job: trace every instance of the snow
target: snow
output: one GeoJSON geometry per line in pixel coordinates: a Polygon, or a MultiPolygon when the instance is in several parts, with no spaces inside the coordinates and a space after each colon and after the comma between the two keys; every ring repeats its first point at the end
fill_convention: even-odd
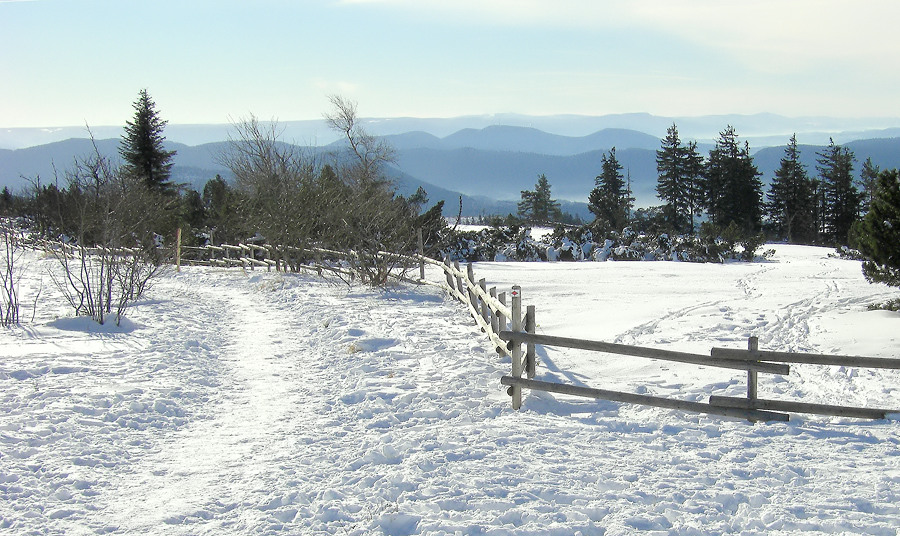
{"type": "MultiPolygon", "coordinates": [[[[821,533],[896,534],[900,526],[900,426],[895,414],[882,422],[800,415],[788,423],[762,423],[526,391],[523,409],[515,413],[499,380],[510,369],[458,304],[434,287],[400,286],[384,291],[329,282],[311,276],[196,267],[165,275],[119,328],[74,319],[42,275],[51,261],[34,255],[22,283],[24,326],[0,331],[0,534],[628,534],[637,532],[685,534],[821,533]],[[42,285],[33,322],[31,304],[42,285]]],[[[478,263],[474,272],[502,290],[519,283],[526,304],[536,305],[538,332],[705,353],[713,346],[744,348],[749,335],[758,335],[762,349],[897,357],[898,313],[866,310],[866,304],[896,297],[896,290],[864,282],[858,262],[831,257],[828,249],[778,245],[770,263],[708,265],[657,262],[555,263],[478,263]]],[[[538,379],[703,401],[711,394],[743,396],[747,379],[737,372],[539,346],[538,379]]],[[[760,396],[900,409],[899,371],[794,365],[788,377],[760,374],[760,396]]]]}

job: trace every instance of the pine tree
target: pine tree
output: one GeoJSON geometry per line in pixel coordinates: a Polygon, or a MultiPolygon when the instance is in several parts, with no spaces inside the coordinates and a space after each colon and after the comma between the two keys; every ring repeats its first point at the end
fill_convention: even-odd
{"type": "Polygon", "coordinates": [[[544,174],[540,174],[534,191],[527,190],[521,191],[521,200],[518,204],[517,208],[519,217],[533,223],[542,223],[557,222],[562,218],[562,214],[559,203],[552,198],[551,187],[548,180],[544,174]]]}
{"type": "Polygon", "coordinates": [[[666,137],[662,140],[660,149],[656,151],[656,159],[658,176],[656,189],[658,198],[666,202],[664,210],[665,217],[670,227],[677,232],[683,232],[688,228],[687,221],[688,189],[685,179],[685,151],[678,134],[676,124],[668,128],[666,137]]]}
{"type": "Polygon", "coordinates": [[[853,164],[854,156],[852,151],[835,144],[831,139],[830,144],[819,156],[817,169],[821,178],[822,196],[822,219],[824,238],[833,245],[846,244],[848,240],[851,227],[859,217],[862,196],[854,183],[853,175],[853,164]]]}
{"type": "Polygon", "coordinates": [[[595,216],[595,220],[613,230],[621,230],[627,225],[629,209],[633,200],[628,191],[622,172],[623,168],[616,158],[616,150],[614,146],[607,154],[603,154],[601,162],[602,173],[595,178],[595,187],[589,195],[589,209],[595,216]]]}
{"type": "Polygon", "coordinates": [[[757,232],[761,225],[762,205],[762,187],[759,177],[760,173],[753,162],[748,145],[739,146],[734,128],[729,125],[720,135],[706,162],[704,178],[704,205],[713,224],[725,227],[734,222],[745,235],[757,232]]]}
{"type": "Polygon", "coordinates": [[[12,213],[14,202],[14,198],[8,187],[5,186],[0,194],[0,215],[8,215],[12,213]]]}
{"type": "Polygon", "coordinates": [[[870,209],[857,229],[858,250],[869,259],[863,265],[863,273],[868,281],[884,283],[893,286],[900,286],[900,173],[896,169],[879,172],[870,209]]]}
{"type": "Polygon", "coordinates": [[[861,209],[862,213],[868,212],[873,199],[877,181],[880,172],[880,168],[872,162],[871,156],[863,164],[861,172],[861,177],[862,193],[863,197],[861,209]]]}
{"type": "Polygon", "coordinates": [[[135,115],[133,121],[126,123],[124,136],[120,143],[119,152],[125,161],[124,170],[129,176],[143,181],[150,191],[166,195],[174,195],[176,190],[170,179],[175,151],[164,150],[164,140],[163,131],[167,122],[160,119],[154,103],[146,89],[142,89],[137,100],[133,104],[135,115]]]}
{"type": "Polygon", "coordinates": [[[797,145],[796,135],[792,135],[767,194],[768,203],[766,209],[774,225],[776,233],[791,243],[809,243],[815,239],[816,225],[814,214],[815,193],[813,184],[800,160],[800,152],[797,145]]]}
{"type": "Polygon", "coordinates": [[[656,152],[658,177],[656,190],[659,198],[666,202],[664,213],[670,228],[679,233],[687,232],[693,234],[695,217],[699,212],[699,201],[698,189],[703,170],[703,159],[697,151],[696,142],[690,142],[686,147],[682,144],[677,131],[677,127],[674,123],[667,131],[667,136],[661,141],[661,149],[656,152]]]}
{"type": "Polygon", "coordinates": [[[705,162],[703,157],[698,151],[696,141],[690,141],[687,146],[685,157],[685,175],[687,184],[689,219],[689,231],[692,235],[695,230],[695,219],[702,214],[704,194],[704,182],[705,162]]]}

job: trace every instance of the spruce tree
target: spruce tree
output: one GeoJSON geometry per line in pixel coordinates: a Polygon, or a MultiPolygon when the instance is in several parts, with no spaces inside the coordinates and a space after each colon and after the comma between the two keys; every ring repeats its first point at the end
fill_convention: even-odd
{"type": "Polygon", "coordinates": [[[674,123],[667,131],[667,136],[661,141],[661,149],[656,152],[658,177],[656,190],[659,198],[666,202],[664,210],[665,217],[671,229],[679,233],[687,232],[693,234],[695,217],[699,212],[699,193],[700,181],[703,171],[703,158],[698,154],[696,142],[691,142],[686,146],[682,144],[677,131],[677,127],[674,123]]]}
{"type": "Polygon", "coordinates": [[[685,178],[685,150],[678,134],[677,127],[674,123],[668,128],[666,137],[662,140],[660,149],[656,151],[656,159],[658,176],[656,189],[659,199],[665,201],[664,214],[667,221],[672,230],[680,233],[687,229],[688,195],[688,190],[685,178]]]}
{"type": "Polygon", "coordinates": [[[551,187],[548,180],[544,174],[540,174],[534,191],[527,190],[521,191],[521,200],[518,204],[517,208],[519,217],[533,223],[541,223],[558,222],[562,217],[562,215],[559,203],[552,198],[551,187]]]}
{"type": "Polygon", "coordinates": [[[685,177],[687,182],[689,227],[690,234],[693,234],[695,230],[695,218],[702,215],[705,162],[703,157],[698,151],[696,141],[690,141],[687,146],[685,156],[685,177]]]}
{"type": "Polygon", "coordinates": [[[0,194],[0,215],[10,215],[12,212],[14,202],[14,198],[8,187],[5,186],[0,194]]]}
{"type": "Polygon", "coordinates": [[[738,144],[737,135],[733,127],[729,125],[716,142],[715,147],[710,151],[705,168],[704,203],[712,223],[724,227],[734,222],[743,233],[748,235],[757,232],[761,225],[762,205],[762,187],[759,177],[760,173],[753,162],[748,143],[744,143],[743,148],[738,144]]]}
{"type": "Polygon", "coordinates": [[[873,199],[877,181],[880,172],[880,168],[872,162],[871,156],[863,164],[860,179],[861,177],[862,193],[863,197],[861,209],[862,213],[868,212],[873,199]]]}
{"type": "Polygon", "coordinates": [[[830,144],[819,156],[817,168],[821,179],[822,191],[822,221],[825,240],[834,245],[839,245],[847,243],[851,226],[858,220],[862,201],[862,195],[854,184],[853,171],[854,153],[848,149],[835,144],[831,139],[830,144]]]}
{"type": "Polygon", "coordinates": [[[792,135],[767,194],[768,203],[766,207],[768,214],[774,225],[777,234],[791,243],[809,243],[815,239],[816,227],[814,216],[814,186],[800,160],[800,152],[797,145],[796,135],[792,135]]]}
{"type": "Polygon", "coordinates": [[[175,151],[164,150],[164,140],[163,131],[167,122],[160,118],[154,102],[146,89],[141,89],[137,100],[133,104],[135,115],[133,120],[126,123],[124,135],[120,143],[119,152],[125,162],[123,168],[128,175],[143,182],[150,191],[166,195],[174,195],[176,190],[170,179],[175,151]]]}
{"type": "Polygon", "coordinates": [[[628,223],[628,213],[634,198],[631,197],[622,173],[623,167],[617,160],[615,146],[608,153],[603,155],[601,162],[601,174],[595,178],[595,187],[589,195],[589,209],[595,216],[596,220],[612,230],[622,230],[628,223]]]}
{"type": "Polygon", "coordinates": [[[859,251],[868,259],[863,265],[863,273],[868,281],[884,283],[893,286],[900,286],[900,174],[894,169],[879,172],[870,209],[858,227],[856,232],[859,251]]]}

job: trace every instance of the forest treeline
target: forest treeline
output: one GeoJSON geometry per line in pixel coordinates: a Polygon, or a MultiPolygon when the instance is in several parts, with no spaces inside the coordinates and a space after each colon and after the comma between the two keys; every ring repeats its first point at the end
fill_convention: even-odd
{"type": "MultiPolygon", "coordinates": [[[[394,148],[361,127],[355,103],[334,95],[325,121],[344,138],[344,149],[327,155],[310,153],[280,140],[277,124],[260,122],[254,117],[235,123],[232,137],[219,161],[233,174],[233,182],[213,176],[201,191],[171,181],[172,153],[163,148],[165,124],[146,90],[141,91],[120,144],[121,163],[113,163],[96,151],[50,178],[32,177],[30,189],[16,196],[5,189],[0,196],[0,215],[19,217],[35,235],[84,247],[129,248],[143,252],[149,264],[160,265],[179,228],[185,246],[256,241],[302,248],[311,246],[353,252],[352,269],[371,284],[384,284],[397,259],[384,253],[403,253],[415,250],[418,230],[422,228],[427,251],[435,257],[456,255],[466,259],[473,237],[446,226],[442,202],[429,207],[425,191],[400,196],[385,174],[385,166],[395,160],[394,148]]],[[[614,253],[637,242],[652,244],[659,256],[699,261],[722,260],[730,251],[750,260],[766,240],[857,248],[868,259],[866,274],[871,279],[899,284],[897,170],[880,170],[867,159],[857,176],[853,152],[833,142],[819,154],[815,171],[802,165],[796,136],[792,137],[766,192],[746,141],[742,143],[733,127],[726,126],[707,155],[700,154],[695,141],[684,142],[673,123],[656,153],[658,206],[635,209],[629,176],[612,149],[602,155],[587,204],[594,219],[588,223],[562,212],[551,191],[550,178],[540,174],[533,190],[522,190],[517,214],[486,219],[494,225],[557,225],[557,242],[586,241],[605,258],[647,258],[640,253],[614,253]]]]}
{"type": "MultiPolygon", "coordinates": [[[[722,131],[707,156],[700,154],[695,141],[683,142],[673,123],[656,154],[658,206],[635,209],[629,177],[625,174],[613,148],[602,155],[594,187],[587,200],[589,209],[595,218],[590,224],[596,232],[621,231],[625,226],[642,232],[695,235],[702,224],[722,229],[730,227],[741,235],[764,233],[766,239],[791,243],[837,246],[852,243],[852,228],[867,213],[875,191],[877,177],[881,170],[868,159],[863,164],[858,178],[854,173],[855,157],[852,151],[833,142],[819,154],[816,169],[810,172],[801,161],[796,136],[790,138],[783,157],[766,192],[747,142],[741,143],[732,125],[722,131]]],[[[522,190],[517,214],[507,216],[508,220],[523,223],[569,223],[573,217],[559,212],[559,205],[552,198],[549,178],[540,174],[534,190],[522,190]]]]}

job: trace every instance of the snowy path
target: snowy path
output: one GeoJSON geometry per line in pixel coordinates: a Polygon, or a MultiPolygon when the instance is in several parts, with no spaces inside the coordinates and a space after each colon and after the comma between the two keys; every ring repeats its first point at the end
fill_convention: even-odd
{"type": "MultiPolygon", "coordinates": [[[[0,331],[0,534],[392,534],[618,535],[649,531],[672,534],[839,533],[893,535],[900,529],[900,422],[802,417],[788,423],[763,424],[530,392],[521,412],[513,412],[499,379],[511,365],[496,355],[462,308],[434,289],[401,287],[388,292],[329,284],[314,277],[195,268],[161,278],[150,299],[136,307],[124,329],[99,332],[47,306],[26,329],[0,331]]],[[[799,249],[769,264],[709,266],[646,263],[486,265],[476,267],[477,276],[523,284],[526,303],[538,303],[538,331],[577,335],[589,330],[600,338],[702,351],[710,342],[739,346],[750,331],[758,331],[764,345],[891,356],[897,349],[896,315],[865,311],[864,304],[890,292],[860,283],[858,268],[813,249],[799,249]]],[[[692,399],[744,389],[740,375],[632,362],[542,348],[539,376],[603,387],[615,386],[692,399]]],[[[816,400],[840,397],[852,402],[895,405],[900,398],[900,373],[802,366],[783,383],[767,378],[761,390],[816,400]]]]}
{"type": "MultiPolygon", "coordinates": [[[[130,533],[147,533],[164,524],[186,524],[224,514],[240,506],[250,492],[271,489],[274,476],[269,462],[289,456],[297,439],[286,425],[292,421],[311,422],[311,409],[293,391],[297,380],[295,371],[303,364],[285,360],[284,348],[298,349],[298,333],[285,324],[285,318],[245,289],[195,287],[192,301],[205,304],[203,315],[190,319],[204,334],[201,340],[187,339],[186,345],[208,351],[214,347],[219,354],[215,356],[224,369],[218,389],[221,395],[213,399],[208,418],[177,432],[160,446],[154,455],[144,460],[129,479],[127,489],[117,489],[111,499],[111,518],[119,520],[117,525],[130,533]]],[[[298,358],[309,357],[308,352],[295,352],[298,358]]]]}

